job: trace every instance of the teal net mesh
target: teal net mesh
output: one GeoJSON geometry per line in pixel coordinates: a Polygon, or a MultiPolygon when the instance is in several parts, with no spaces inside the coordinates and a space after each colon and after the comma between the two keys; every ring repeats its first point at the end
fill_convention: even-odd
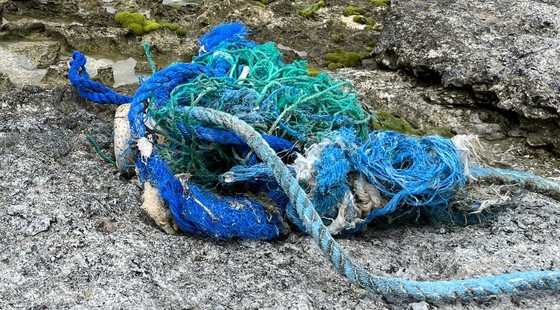
{"type": "Polygon", "coordinates": [[[361,107],[357,100],[358,95],[349,81],[337,81],[325,73],[314,76],[308,75],[306,61],[296,61],[288,65],[282,62],[282,55],[273,43],[238,48],[233,44],[224,44],[210,53],[202,54],[194,58],[193,62],[215,67],[220,66],[230,67],[225,77],[210,77],[202,75],[174,89],[170,100],[163,106],[149,105],[147,114],[152,118],[155,125],[153,129],[162,138],[156,146],[175,172],[185,172],[190,174],[194,181],[206,184],[216,182],[218,174],[226,171],[235,164],[244,164],[252,154],[241,154],[238,149],[214,143],[209,143],[196,138],[192,133],[195,126],[201,125],[196,120],[190,119],[181,107],[203,106],[234,114],[257,130],[261,134],[271,135],[288,140],[300,147],[319,141],[333,131],[342,128],[352,128],[360,138],[365,138],[371,130],[372,116],[361,107]]]}

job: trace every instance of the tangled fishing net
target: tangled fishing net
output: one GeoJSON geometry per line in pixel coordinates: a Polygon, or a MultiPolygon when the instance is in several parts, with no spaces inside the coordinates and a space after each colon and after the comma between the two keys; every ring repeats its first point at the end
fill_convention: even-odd
{"type": "Polygon", "coordinates": [[[335,81],[328,75],[323,73],[316,77],[308,75],[305,61],[297,61],[289,65],[282,62],[282,55],[273,43],[259,45],[245,40],[246,30],[239,25],[234,25],[231,33],[224,33],[222,28],[215,29],[200,39],[202,53],[193,59],[193,63],[224,70],[225,75],[217,76],[200,75],[189,81],[174,88],[170,98],[159,98],[151,101],[147,111],[154,123],[153,131],[164,138],[165,143],[156,144],[158,151],[170,164],[173,171],[190,173],[194,182],[207,184],[217,181],[217,175],[228,170],[235,164],[250,165],[257,163],[256,156],[248,148],[238,147],[242,143],[217,141],[222,136],[208,132],[204,138],[197,137],[195,127],[206,125],[185,115],[182,108],[198,106],[215,109],[235,115],[262,134],[278,138],[272,146],[283,155],[293,150],[318,141],[332,132],[341,128],[353,128],[360,137],[365,137],[370,129],[371,117],[357,102],[357,94],[348,81],[335,81]],[[215,37],[229,36],[229,40],[221,41],[215,37]]]}
{"type": "Polygon", "coordinates": [[[288,233],[293,226],[313,236],[338,270],[358,284],[378,293],[402,295],[419,300],[449,300],[463,296],[476,296],[481,284],[485,295],[510,292],[511,287],[522,288],[537,286],[544,279],[557,286],[559,273],[524,275],[523,284],[513,283],[517,280],[509,275],[468,281],[448,281],[447,285],[374,277],[353,262],[330,235],[356,233],[372,222],[383,225],[423,220],[441,223],[468,224],[479,221],[482,214],[490,213],[489,206],[504,204],[508,199],[475,194],[476,184],[521,185],[525,188],[557,198],[560,192],[560,184],[536,176],[503,170],[477,167],[472,161],[476,151],[468,137],[459,137],[453,141],[438,136],[410,137],[391,131],[372,131],[375,118],[362,108],[357,99],[358,95],[349,82],[336,79],[323,72],[316,77],[308,74],[306,63],[300,60],[286,65],[274,43],[258,44],[246,39],[247,31],[239,22],[216,27],[200,39],[200,52],[191,63],[177,63],[155,73],[142,84],[133,97],[123,96],[98,83],[90,81],[85,68],[86,57],[75,51],[69,74],[70,80],[84,98],[101,103],[130,104],[128,115],[130,138],[117,157],[125,159],[125,165],[135,165],[139,179],[149,188],[154,188],[163,209],[170,214],[173,223],[183,232],[217,238],[246,238],[269,239],[288,233]]]}
{"type": "MultiPolygon", "coordinates": [[[[148,103],[140,105],[136,115],[130,115],[132,126],[137,128],[137,139],[144,134],[149,149],[155,149],[163,170],[168,170],[169,178],[181,174],[187,175],[192,188],[213,189],[219,194],[249,198],[240,203],[248,203],[253,213],[261,212],[264,205],[273,204],[276,211],[271,217],[283,223],[281,231],[288,232],[285,219],[306,231],[294,208],[277,184],[270,170],[240,136],[217,125],[204,122],[191,116],[189,110],[195,107],[204,107],[234,115],[257,131],[292,170],[313,202],[315,209],[333,234],[357,232],[373,221],[382,225],[424,220],[440,223],[468,224],[479,221],[484,208],[473,198],[465,195],[469,163],[465,148],[462,156],[451,141],[437,136],[428,136],[420,139],[389,131],[372,131],[375,117],[364,110],[357,100],[358,95],[349,82],[335,79],[325,73],[314,76],[308,74],[305,60],[284,64],[275,43],[257,44],[246,39],[247,31],[243,24],[233,23],[215,28],[200,39],[200,54],[188,66],[190,74],[182,77],[173,66],[154,74],[155,83],[148,79],[137,93],[144,93],[148,103]],[[152,91],[141,92],[155,84],[152,91]]],[[[214,232],[215,226],[202,222],[186,230],[216,237],[249,236],[239,232],[232,233],[214,232]]],[[[224,214],[222,218],[233,219],[241,213],[212,210],[205,205],[204,210],[214,220],[224,214]]],[[[174,214],[177,223],[192,222],[185,207],[181,206],[174,214]]],[[[159,186],[162,193],[168,192],[170,180],[161,180],[159,186]]],[[[81,69],[74,80],[86,82],[88,73],[81,69]]],[[[79,68],[86,59],[76,54],[73,66],[79,68]]],[[[132,98],[123,96],[118,103],[133,102],[132,98]]],[[[238,219],[243,227],[252,227],[249,221],[238,219]]],[[[258,239],[269,235],[248,234],[258,239]]],[[[88,87],[76,82],[80,91],[88,87]]],[[[229,227],[227,219],[219,223],[229,227]]],[[[218,197],[209,192],[203,192],[210,197],[218,197]]],[[[115,97],[100,85],[103,92],[115,97]]],[[[233,203],[216,203],[216,205],[229,205],[233,203]]]]}

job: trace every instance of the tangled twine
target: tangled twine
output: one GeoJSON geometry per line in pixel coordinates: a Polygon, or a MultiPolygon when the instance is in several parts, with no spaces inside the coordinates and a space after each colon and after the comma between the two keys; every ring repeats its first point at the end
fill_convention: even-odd
{"type": "Polygon", "coordinates": [[[467,181],[520,184],[531,190],[559,198],[560,184],[536,176],[489,168],[467,168],[462,156],[450,141],[434,136],[419,139],[392,132],[375,131],[368,135],[371,118],[356,102],[356,95],[347,82],[335,82],[325,74],[315,77],[308,76],[303,62],[285,65],[280,61],[281,55],[272,44],[259,45],[245,39],[246,31],[243,25],[234,23],[218,26],[200,39],[201,53],[190,63],[178,63],[158,72],[144,82],[132,98],[116,94],[108,88],[88,79],[83,55],[75,51],[69,74],[70,80],[84,98],[97,102],[118,104],[129,103],[130,141],[127,152],[132,153],[139,179],[156,189],[180,230],[188,233],[219,238],[275,238],[290,231],[287,219],[313,237],[335,267],[352,282],[386,298],[400,298],[438,302],[542,289],[560,290],[560,271],[525,272],[465,280],[424,282],[374,276],[355,263],[333,238],[332,234],[357,232],[374,219],[407,217],[411,215],[453,219],[452,200],[464,191],[467,181]],[[192,181],[209,184],[205,177],[221,182],[217,189],[235,195],[223,196],[192,181]],[[298,149],[303,147],[307,150],[303,156],[298,149]]]}

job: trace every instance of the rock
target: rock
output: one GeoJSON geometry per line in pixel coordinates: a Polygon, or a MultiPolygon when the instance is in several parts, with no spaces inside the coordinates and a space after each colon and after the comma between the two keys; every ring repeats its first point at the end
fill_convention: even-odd
{"type": "Polygon", "coordinates": [[[271,22],[273,16],[273,12],[269,9],[263,8],[256,6],[250,6],[240,9],[234,10],[230,13],[228,17],[233,20],[243,16],[244,23],[251,29],[259,29],[263,27],[271,22]]]}
{"type": "Polygon", "coordinates": [[[164,30],[160,31],[152,32],[145,35],[143,40],[150,42],[153,56],[156,60],[160,58],[166,59],[175,58],[173,61],[178,61],[185,59],[189,59],[198,53],[199,46],[198,45],[197,39],[192,33],[184,37],[180,37],[170,30],[164,30]],[[162,35],[163,32],[166,35],[162,35]]]}
{"type": "Polygon", "coordinates": [[[24,232],[27,236],[34,236],[42,232],[43,232],[47,231],[50,227],[52,222],[52,218],[46,215],[39,215],[41,216],[33,217],[31,218],[24,232]]]}
{"type": "Polygon", "coordinates": [[[7,208],[7,214],[12,216],[16,216],[27,217],[27,215],[29,208],[29,204],[23,203],[21,204],[19,204],[13,205],[7,208]]]}
{"type": "Polygon", "coordinates": [[[555,153],[560,154],[560,137],[558,134],[558,120],[549,120],[540,122],[536,122],[532,120],[523,118],[520,121],[520,127],[526,131],[527,139],[528,144],[534,147],[551,147],[555,153]]]}
{"type": "Polygon", "coordinates": [[[405,76],[400,76],[391,72],[354,70],[347,69],[341,72],[343,77],[352,81],[354,86],[360,95],[360,101],[371,111],[386,111],[396,116],[403,118],[412,124],[415,128],[427,131],[448,127],[453,134],[464,134],[473,133],[489,140],[494,140],[505,137],[508,129],[506,117],[495,111],[482,111],[474,104],[475,100],[470,93],[462,90],[450,90],[440,86],[418,87],[413,80],[405,76]]]}
{"type": "Polygon", "coordinates": [[[31,18],[23,18],[11,22],[3,26],[3,30],[10,35],[22,37],[47,35],[56,38],[63,38],[62,43],[72,49],[79,50],[86,53],[89,52],[106,53],[113,54],[117,51],[125,50],[130,51],[139,55],[143,53],[141,44],[133,44],[137,42],[135,36],[129,37],[127,29],[112,27],[87,25],[76,22],[69,23],[62,21],[39,20],[31,18]]]}
{"type": "Polygon", "coordinates": [[[69,81],[67,77],[68,69],[68,64],[64,62],[59,64],[50,66],[47,70],[44,77],[41,81],[44,85],[45,83],[48,88],[53,88],[65,85],[67,85],[69,81]]]}
{"type": "Polygon", "coordinates": [[[0,72],[5,74],[4,76],[9,78],[9,82],[4,78],[0,78],[0,81],[5,89],[14,85],[19,87],[27,85],[38,85],[46,73],[46,69],[37,69],[35,65],[32,64],[26,56],[17,54],[12,52],[0,45],[0,53],[3,57],[0,57],[0,72]]]}
{"type": "Polygon", "coordinates": [[[99,82],[105,85],[111,86],[115,83],[115,79],[113,73],[113,66],[104,66],[97,69],[97,73],[96,78],[99,82]]]}
{"type": "Polygon", "coordinates": [[[431,305],[426,302],[421,302],[417,303],[412,303],[410,304],[408,309],[411,310],[431,310],[436,308],[429,306],[431,305]]]}
{"type": "Polygon", "coordinates": [[[15,53],[25,55],[29,59],[31,63],[38,68],[46,68],[57,63],[59,55],[61,48],[61,44],[56,41],[44,41],[40,42],[19,42],[13,43],[8,46],[9,50],[15,53]]]}
{"type": "Polygon", "coordinates": [[[102,232],[108,234],[114,233],[117,229],[117,227],[115,223],[111,220],[107,218],[102,218],[95,221],[95,229],[100,232],[102,232]]]}
{"type": "Polygon", "coordinates": [[[0,72],[0,91],[7,91],[12,90],[15,86],[11,81],[9,77],[6,73],[0,72]]]}
{"type": "Polygon", "coordinates": [[[447,87],[470,89],[488,104],[497,108],[518,113],[526,118],[539,119],[557,118],[560,112],[560,86],[558,79],[560,72],[560,4],[556,2],[503,0],[485,1],[453,0],[431,1],[394,1],[390,16],[374,50],[380,65],[391,69],[410,68],[419,78],[428,78],[447,87]]]}

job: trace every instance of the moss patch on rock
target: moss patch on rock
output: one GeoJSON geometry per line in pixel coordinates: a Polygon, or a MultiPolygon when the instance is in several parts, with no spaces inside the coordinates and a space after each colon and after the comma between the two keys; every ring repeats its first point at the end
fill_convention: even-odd
{"type": "Polygon", "coordinates": [[[349,6],[350,7],[346,7],[343,11],[343,15],[346,16],[357,15],[361,15],[365,13],[365,9],[359,7],[349,6]]]}
{"type": "Polygon", "coordinates": [[[390,4],[390,0],[369,0],[369,3],[375,6],[382,7],[388,7],[390,4]]]}
{"type": "Polygon", "coordinates": [[[342,40],[342,36],[339,34],[332,34],[331,36],[331,40],[335,43],[340,43],[342,40]]]}
{"type": "Polygon", "coordinates": [[[339,68],[348,67],[357,67],[361,65],[363,59],[370,55],[367,53],[362,53],[352,52],[341,49],[337,49],[334,53],[328,53],[324,56],[327,63],[327,67],[332,70],[339,68]]]}
{"type": "Polygon", "coordinates": [[[308,65],[307,67],[307,71],[309,76],[318,76],[321,72],[321,71],[314,67],[312,67],[308,65]]]}
{"type": "Polygon", "coordinates": [[[144,15],[140,13],[132,12],[120,12],[115,15],[115,21],[127,28],[131,30],[136,36],[140,36],[146,33],[158,30],[161,28],[166,28],[176,32],[178,35],[183,36],[187,34],[186,30],[181,28],[178,24],[165,22],[159,23],[154,19],[146,19],[144,15]]]}
{"type": "Polygon", "coordinates": [[[377,120],[373,124],[374,129],[379,130],[389,130],[398,132],[409,135],[425,136],[426,135],[437,135],[449,138],[453,137],[454,135],[452,131],[451,126],[447,125],[431,129],[425,130],[414,128],[412,126],[407,120],[394,115],[387,111],[378,111],[375,113],[377,120]]]}
{"type": "Polygon", "coordinates": [[[326,2],[322,0],[307,6],[300,6],[296,8],[297,13],[302,17],[306,19],[310,18],[311,17],[315,14],[315,12],[321,8],[326,6],[326,2]]]}

